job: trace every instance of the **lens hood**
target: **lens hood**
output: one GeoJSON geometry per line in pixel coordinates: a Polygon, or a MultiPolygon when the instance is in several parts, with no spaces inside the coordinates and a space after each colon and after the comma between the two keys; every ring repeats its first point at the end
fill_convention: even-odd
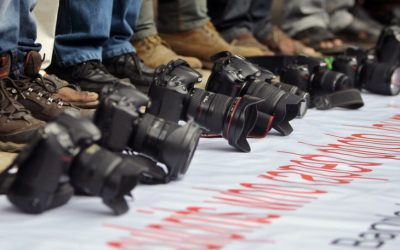
{"type": "MultiPolygon", "coordinates": [[[[225,118],[227,119],[224,124],[223,137],[228,140],[229,144],[238,149],[244,152],[250,152],[251,150],[250,146],[247,140],[247,138],[254,127],[257,121],[257,104],[261,103],[263,99],[247,95],[242,96],[244,97],[239,97],[235,98],[234,102],[231,107],[230,114],[225,118]]],[[[266,125],[268,125],[268,121],[266,125]]]]}

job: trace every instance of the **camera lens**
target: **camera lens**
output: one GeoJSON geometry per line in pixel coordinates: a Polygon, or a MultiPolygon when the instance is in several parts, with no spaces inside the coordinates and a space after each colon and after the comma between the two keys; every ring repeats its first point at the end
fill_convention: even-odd
{"type": "Polygon", "coordinates": [[[371,92],[386,95],[398,95],[400,92],[400,68],[396,66],[386,63],[366,62],[363,67],[360,74],[360,80],[364,87],[371,92]]]}
{"type": "Polygon", "coordinates": [[[208,129],[210,132],[222,134],[223,137],[229,141],[229,144],[237,148],[242,151],[246,152],[250,152],[250,147],[247,141],[247,136],[255,125],[257,118],[257,105],[261,100],[257,98],[248,96],[233,98],[199,89],[193,89],[191,95],[188,107],[187,115],[194,118],[195,121],[201,126],[208,129]]]}
{"type": "Polygon", "coordinates": [[[130,147],[134,150],[153,158],[158,161],[164,163],[167,167],[169,171],[168,176],[170,180],[175,180],[185,174],[191,161],[201,135],[201,131],[199,127],[190,122],[182,126],[176,123],[165,120],[149,114],[145,114],[142,118],[137,120],[137,124],[135,124],[135,131],[130,139],[130,147]]]}
{"type": "Polygon", "coordinates": [[[284,135],[290,134],[294,130],[288,122],[292,120],[299,114],[299,112],[301,105],[302,99],[297,96],[282,90],[276,87],[271,84],[263,82],[255,82],[247,87],[246,94],[260,98],[264,101],[258,104],[259,111],[269,114],[273,114],[274,118],[272,125],[272,127],[284,135]]]}
{"type": "Polygon", "coordinates": [[[313,87],[316,88],[324,90],[330,93],[331,92],[335,92],[335,91],[347,89],[351,87],[351,84],[348,77],[345,74],[337,72],[331,71],[320,71],[315,74],[312,80],[313,87]]]}
{"type": "Polygon", "coordinates": [[[308,108],[310,105],[310,101],[311,101],[309,93],[301,90],[299,87],[292,85],[284,83],[277,83],[273,85],[287,92],[297,96],[301,98],[302,101],[301,102],[299,107],[299,111],[297,116],[301,118],[302,117],[304,117],[307,112],[308,108]]]}

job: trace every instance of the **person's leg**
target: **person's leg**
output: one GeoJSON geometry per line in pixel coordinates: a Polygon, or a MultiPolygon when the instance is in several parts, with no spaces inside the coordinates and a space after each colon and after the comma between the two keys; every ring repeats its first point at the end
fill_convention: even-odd
{"type": "Polygon", "coordinates": [[[18,45],[19,29],[20,25],[19,21],[21,4],[19,0],[2,0],[0,3],[0,113],[3,115],[0,115],[0,151],[16,152],[21,149],[25,144],[30,142],[34,137],[38,128],[42,127],[44,123],[33,118],[27,110],[19,103],[15,100],[9,91],[14,85],[10,77],[19,76],[18,67],[14,67],[12,71],[12,62],[16,66],[18,45]]]}
{"type": "Polygon", "coordinates": [[[110,37],[103,46],[103,64],[111,74],[119,78],[128,78],[132,84],[136,86],[140,91],[147,92],[152,80],[154,70],[144,65],[138,56],[131,42],[134,34],[134,29],[138,20],[142,0],[114,0],[111,26],[110,37]]]}
{"type": "Polygon", "coordinates": [[[186,57],[177,55],[160,37],[157,30],[155,21],[154,8],[154,0],[143,0],[141,8],[138,22],[135,28],[133,43],[138,55],[144,62],[144,63],[150,67],[155,68],[163,64],[166,64],[172,60],[182,59],[186,61],[191,67],[196,68],[201,68],[202,66],[201,62],[197,58],[191,57],[186,57]]]}
{"type": "Polygon", "coordinates": [[[13,68],[9,69],[9,63],[17,61],[17,52],[19,32],[20,1],[18,0],[2,0],[0,3],[0,68],[0,78],[3,77],[8,76],[10,73],[14,75],[18,75],[19,71],[16,64],[11,66],[13,68]]]}
{"type": "Polygon", "coordinates": [[[258,56],[267,54],[258,47],[251,47],[237,46],[226,42],[217,31],[213,24],[211,23],[207,14],[207,0],[160,0],[159,5],[159,15],[158,26],[162,38],[167,41],[176,52],[182,55],[196,57],[202,60],[204,66],[208,68],[213,67],[210,61],[210,57],[215,54],[222,51],[227,51],[244,56],[258,56]]]}
{"type": "Polygon", "coordinates": [[[136,25],[139,15],[140,8],[141,4],[141,0],[113,0],[114,3],[112,9],[111,29],[110,30],[109,39],[103,44],[102,49],[102,58],[105,59],[129,53],[135,52],[135,50],[131,43],[131,38],[132,40],[134,34],[133,30],[136,25]]]}
{"type": "MultiPolygon", "coordinates": [[[[100,93],[105,86],[113,85],[121,83],[121,80],[112,75],[106,70],[101,62],[103,58],[103,45],[107,42],[110,37],[113,8],[114,1],[110,0],[60,0],[56,31],[56,36],[52,64],[46,70],[47,73],[54,74],[60,78],[67,81],[72,84],[78,85],[81,89],[100,93]]],[[[119,29],[113,35],[117,37],[112,41],[119,41],[118,36],[119,29]]],[[[111,52],[111,46],[108,53],[114,53],[115,51],[111,52]]],[[[129,51],[134,50],[129,47],[129,51]]],[[[121,37],[125,37],[124,33],[121,37]]]]}
{"type": "Polygon", "coordinates": [[[77,64],[91,60],[102,60],[102,46],[108,39],[110,35],[113,5],[113,1],[109,0],[78,0],[60,0],[60,3],[56,30],[55,49],[54,51],[57,64],[64,67],[72,66],[77,64]]]}
{"type": "Polygon", "coordinates": [[[334,1],[326,1],[325,9],[330,16],[329,28],[334,32],[340,31],[341,30],[348,26],[352,22],[354,18],[352,14],[349,11],[349,9],[354,6],[355,2],[354,0],[336,0],[334,1]]]}
{"type": "Polygon", "coordinates": [[[229,42],[233,40],[239,36],[250,32],[251,33],[253,29],[253,21],[251,17],[251,10],[252,0],[207,0],[207,6],[209,11],[209,15],[213,23],[222,36],[229,42]]]}
{"type": "Polygon", "coordinates": [[[157,27],[161,33],[169,33],[187,31],[195,29],[203,26],[209,22],[209,17],[207,13],[207,0],[159,0],[158,5],[159,12],[158,13],[158,20],[157,27]]]}
{"type": "Polygon", "coordinates": [[[143,0],[140,12],[138,21],[136,26],[134,29],[134,38],[135,40],[139,40],[152,36],[157,35],[158,33],[156,26],[154,12],[153,0],[143,0]]]}
{"type": "Polygon", "coordinates": [[[329,17],[324,8],[325,4],[324,0],[285,0],[286,11],[284,21],[282,27],[291,37],[298,33],[305,30],[316,26],[324,28],[328,28],[329,17]]]}

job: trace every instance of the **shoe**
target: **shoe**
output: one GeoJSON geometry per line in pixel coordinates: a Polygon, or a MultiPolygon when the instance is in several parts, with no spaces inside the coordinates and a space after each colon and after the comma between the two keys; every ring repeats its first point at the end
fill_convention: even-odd
{"type": "Polygon", "coordinates": [[[54,96],[56,87],[53,86],[53,82],[47,81],[39,72],[41,64],[41,58],[39,52],[32,51],[26,54],[25,60],[24,75],[20,76],[16,79],[9,79],[6,83],[6,87],[12,97],[30,111],[35,118],[45,121],[51,121],[66,110],[71,110],[82,113],[81,115],[90,117],[92,112],[82,110],[54,96]]]}
{"type": "Polygon", "coordinates": [[[160,36],[156,35],[153,35],[137,41],[132,42],[135,48],[136,48],[137,54],[143,61],[146,65],[152,68],[156,68],[163,64],[166,64],[172,60],[182,59],[188,63],[192,68],[197,69],[202,69],[202,64],[200,60],[194,57],[189,57],[181,56],[175,53],[166,42],[162,40],[160,36]]]}
{"type": "Polygon", "coordinates": [[[261,43],[267,46],[277,53],[285,55],[304,55],[319,58],[323,55],[312,48],[305,45],[299,41],[295,40],[291,38],[278,27],[277,26],[273,26],[271,31],[267,37],[260,37],[258,38],[261,43]]]}
{"type": "Polygon", "coordinates": [[[129,53],[110,58],[103,60],[103,63],[107,70],[113,75],[119,78],[128,78],[133,85],[140,91],[147,93],[152,82],[154,73],[154,69],[146,66],[136,53],[129,53]]]}
{"type": "Polygon", "coordinates": [[[78,86],[81,90],[87,91],[94,92],[101,95],[102,91],[104,87],[108,86],[112,87],[121,84],[126,85],[130,85],[129,81],[125,81],[116,77],[108,72],[104,65],[98,60],[92,60],[68,67],[61,67],[53,63],[45,70],[47,74],[51,74],[70,83],[70,84],[78,86]]]}
{"type": "Polygon", "coordinates": [[[261,50],[266,54],[264,55],[270,56],[274,55],[274,51],[273,53],[266,45],[262,44],[250,33],[244,33],[234,38],[230,43],[232,45],[247,47],[259,48],[261,50]]]}
{"type": "Polygon", "coordinates": [[[98,107],[99,101],[99,96],[96,92],[81,91],[78,86],[70,84],[68,82],[61,79],[54,75],[45,74],[43,77],[45,79],[45,83],[51,88],[53,88],[54,92],[54,96],[79,108],[86,109],[94,109],[98,107]]]}
{"type": "Polygon", "coordinates": [[[0,55],[0,150],[7,152],[18,152],[28,143],[32,141],[38,129],[46,124],[42,121],[38,120],[31,116],[30,112],[12,98],[6,88],[6,82],[11,80],[8,76],[11,63],[10,55],[0,55]]]}
{"type": "Polygon", "coordinates": [[[261,56],[266,54],[261,49],[241,46],[232,46],[225,41],[217,31],[212,23],[208,21],[207,25],[185,32],[159,34],[171,47],[178,54],[186,56],[192,56],[198,58],[202,61],[204,67],[210,69],[212,68],[212,64],[210,57],[222,51],[230,51],[231,53],[240,55],[245,57],[256,56],[261,56]]]}

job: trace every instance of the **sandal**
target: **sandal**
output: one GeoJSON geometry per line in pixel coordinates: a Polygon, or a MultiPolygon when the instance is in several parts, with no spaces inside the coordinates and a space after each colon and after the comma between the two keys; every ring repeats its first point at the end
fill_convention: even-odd
{"type": "Polygon", "coordinates": [[[85,91],[81,91],[79,87],[75,85],[70,84],[66,81],[59,78],[54,75],[45,74],[43,77],[46,85],[51,88],[54,93],[54,96],[72,104],[73,105],[79,108],[86,109],[94,109],[99,105],[98,97],[97,93],[85,91]]]}
{"type": "Polygon", "coordinates": [[[311,47],[320,52],[324,54],[336,54],[343,53],[348,46],[344,45],[345,44],[339,45],[337,45],[332,48],[324,48],[321,44],[321,43],[326,42],[330,42],[334,43],[336,39],[338,39],[335,35],[326,29],[322,27],[313,27],[308,29],[307,29],[297,33],[294,37],[294,39],[298,40],[304,44],[311,47]]]}

